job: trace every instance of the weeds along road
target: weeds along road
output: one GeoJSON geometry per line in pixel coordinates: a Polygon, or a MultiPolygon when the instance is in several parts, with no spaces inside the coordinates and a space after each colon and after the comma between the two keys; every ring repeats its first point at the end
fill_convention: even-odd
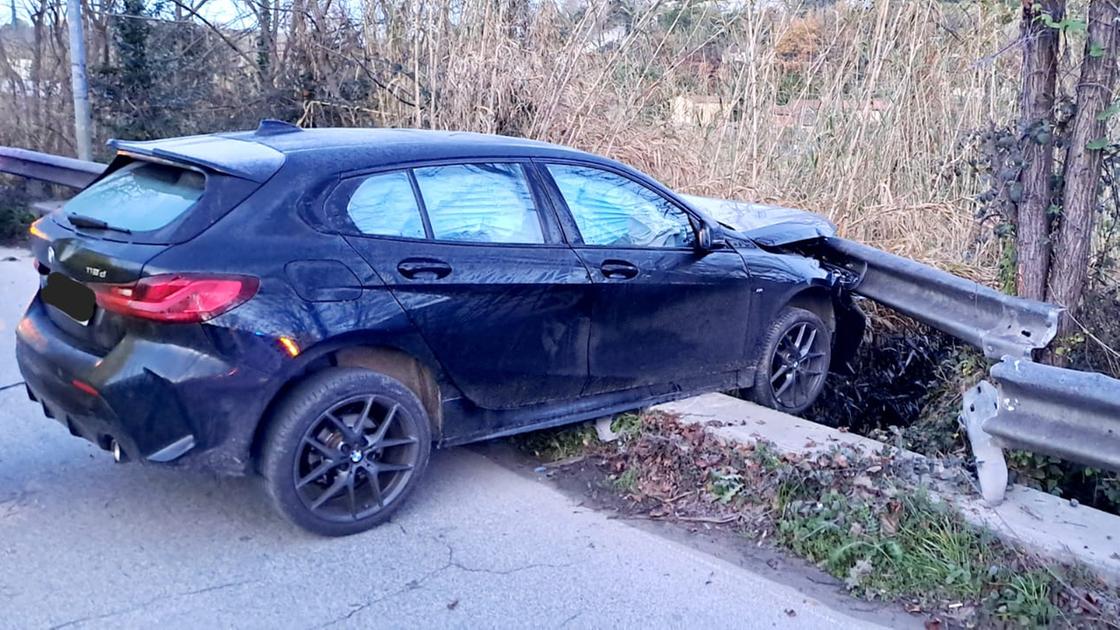
{"type": "MultiPolygon", "coordinates": [[[[799,592],[730,563],[589,510],[544,483],[466,448],[435,453],[425,482],[392,522],[365,534],[343,539],[320,539],[297,530],[272,512],[254,479],[222,479],[149,466],[113,464],[109,456],[43,416],[18,385],[0,393],[0,627],[22,628],[213,627],[285,628],[342,627],[670,627],[805,628],[870,626],[799,592]]],[[[13,356],[14,328],[38,281],[27,252],[21,249],[0,249],[0,386],[21,381],[13,356]]]]}

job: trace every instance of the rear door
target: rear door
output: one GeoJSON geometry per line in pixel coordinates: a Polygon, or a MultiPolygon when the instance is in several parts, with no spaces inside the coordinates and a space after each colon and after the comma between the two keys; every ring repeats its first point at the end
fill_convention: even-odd
{"type": "Polygon", "coordinates": [[[752,282],[741,256],[730,248],[702,252],[695,247],[695,221],[683,208],[651,188],[619,172],[582,164],[549,163],[543,166],[567,210],[575,250],[589,267],[595,287],[590,344],[590,377],[587,394],[672,382],[741,369],[748,364],[747,339],[752,282]]]}
{"type": "Polygon", "coordinates": [[[343,215],[354,229],[348,239],[395,294],[453,381],[473,403],[486,408],[506,409],[579,395],[587,378],[587,345],[590,326],[589,275],[577,255],[563,242],[553,213],[547,210],[536,193],[525,162],[489,162],[433,164],[346,179],[327,202],[332,214],[343,215]]]}

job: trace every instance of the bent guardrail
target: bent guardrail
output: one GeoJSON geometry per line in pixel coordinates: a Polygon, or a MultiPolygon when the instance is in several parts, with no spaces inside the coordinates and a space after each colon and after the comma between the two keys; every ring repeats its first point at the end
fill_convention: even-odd
{"type": "Polygon", "coordinates": [[[84,188],[101,174],[106,168],[105,164],[60,156],[30,150],[7,147],[0,147],[0,172],[78,189],[84,188]]]}
{"type": "Polygon", "coordinates": [[[854,291],[979,348],[992,360],[1008,355],[1029,359],[1034,351],[1045,347],[1056,335],[1060,308],[1050,304],[1006,295],[977,283],[923,264],[852,241],[839,238],[828,238],[823,240],[826,248],[848,260],[862,265],[863,279],[854,291]]]}
{"type": "Polygon", "coordinates": [[[999,392],[997,413],[981,425],[984,430],[1008,446],[1050,455],[1099,468],[1120,470],[1120,381],[1097,373],[1083,372],[1008,358],[991,368],[991,380],[999,392]]]}
{"type": "Polygon", "coordinates": [[[964,395],[964,403],[960,418],[972,442],[977,460],[981,491],[988,503],[998,503],[1003,497],[1007,474],[1001,448],[1012,448],[1050,455],[1096,468],[1120,471],[1120,381],[1101,374],[1077,371],[1006,357],[990,369],[991,382],[982,381],[964,395]]]}

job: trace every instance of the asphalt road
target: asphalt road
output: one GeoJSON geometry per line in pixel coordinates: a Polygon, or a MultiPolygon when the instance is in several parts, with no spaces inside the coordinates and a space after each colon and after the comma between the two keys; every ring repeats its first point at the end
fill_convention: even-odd
{"type": "MultiPolygon", "coordinates": [[[[604,627],[608,626],[778,628],[871,627],[865,618],[858,620],[790,587],[691,547],[589,510],[526,471],[504,466],[469,448],[436,452],[424,484],[391,523],[364,534],[343,539],[321,539],[302,533],[273,514],[254,479],[223,479],[148,466],[114,464],[109,456],[48,420],[17,385],[0,392],[0,628],[228,627],[269,628],[362,627],[604,627]]],[[[0,248],[0,386],[20,382],[13,355],[13,330],[37,282],[27,252],[0,248]]]]}

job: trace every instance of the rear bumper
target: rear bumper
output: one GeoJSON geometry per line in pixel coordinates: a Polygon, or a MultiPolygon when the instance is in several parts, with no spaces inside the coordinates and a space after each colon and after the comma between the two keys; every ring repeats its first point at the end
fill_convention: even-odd
{"type": "Polygon", "coordinates": [[[108,449],[114,440],[129,459],[204,468],[227,474],[243,474],[251,470],[250,448],[255,428],[266,404],[261,395],[270,380],[266,375],[246,367],[236,366],[205,350],[126,337],[104,357],[88,353],[68,342],[48,318],[40,301],[35,299],[17,328],[16,358],[31,398],[41,404],[45,414],[67,426],[71,433],[108,449]]]}

